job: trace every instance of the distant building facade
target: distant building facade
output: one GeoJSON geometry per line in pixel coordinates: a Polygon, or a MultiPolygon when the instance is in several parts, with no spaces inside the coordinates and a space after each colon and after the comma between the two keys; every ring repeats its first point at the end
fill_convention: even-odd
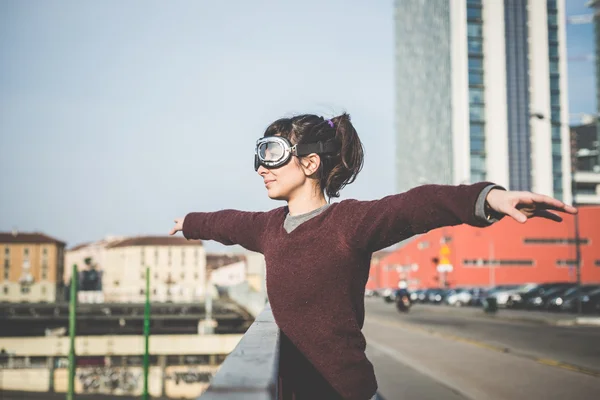
{"type": "Polygon", "coordinates": [[[397,190],[402,192],[425,183],[452,184],[491,181],[514,190],[530,190],[571,202],[568,114],[565,0],[395,0],[395,67],[396,89],[395,113],[397,190]],[[542,118],[531,118],[534,113],[542,118]]]}
{"type": "Polygon", "coordinates": [[[600,204],[600,143],[597,132],[598,126],[597,122],[593,119],[588,123],[571,127],[571,130],[576,139],[576,149],[577,165],[575,175],[575,197],[576,203],[581,205],[600,204]]]}
{"type": "Polygon", "coordinates": [[[2,264],[0,268],[0,302],[54,302],[63,300],[64,286],[63,282],[64,266],[64,255],[65,243],[59,240],[41,233],[22,233],[16,232],[8,233],[0,232],[0,247],[2,264]]]}
{"type": "MultiPolygon", "coordinates": [[[[576,257],[574,216],[563,214],[564,222],[558,223],[540,218],[532,219],[521,225],[508,217],[493,225],[482,229],[465,225],[440,228],[421,235],[382,259],[371,269],[367,289],[395,288],[403,280],[410,289],[467,286],[489,287],[502,284],[542,283],[559,281],[576,282],[576,257]]],[[[586,206],[579,209],[579,223],[581,259],[581,279],[583,283],[600,283],[600,228],[600,206],[586,206]]]]}
{"type": "Polygon", "coordinates": [[[102,269],[103,273],[103,289],[105,301],[110,302],[143,302],[145,298],[146,272],[146,266],[150,271],[150,299],[154,302],[190,302],[202,299],[205,293],[206,255],[205,249],[200,241],[189,241],[182,237],[168,236],[141,236],[126,239],[109,244],[106,248],[105,263],[102,269]]]}

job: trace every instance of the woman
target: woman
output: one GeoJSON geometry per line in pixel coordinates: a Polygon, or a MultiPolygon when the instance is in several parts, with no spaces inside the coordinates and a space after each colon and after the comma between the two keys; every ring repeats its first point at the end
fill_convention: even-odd
{"type": "Polygon", "coordinates": [[[304,115],[277,120],[268,127],[263,138],[258,140],[255,152],[255,170],[262,177],[270,199],[286,200],[287,205],[267,212],[246,212],[231,210],[192,213],[176,220],[170,235],[181,231],[187,239],[215,240],[226,245],[238,244],[249,250],[264,254],[267,267],[267,292],[275,320],[282,333],[280,372],[287,388],[293,388],[297,399],[345,399],[366,400],[375,396],[377,384],[372,365],[365,355],[366,342],[361,332],[364,320],[364,294],[372,253],[415,235],[440,227],[462,224],[484,227],[507,215],[522,223],[535,216],[561,221],[561,217],[547,210],[576,214],[576,209],[550,197],[526,192],[512,192],[487,182],[470,185],[424,185],[405,192],[373,201],[346,200],[331,204],[325,199],[336,197],[345,185],[353,182],[363,165],[363,147],[348,115],[344,114],[330,120],[314,115],[304,115]]]}

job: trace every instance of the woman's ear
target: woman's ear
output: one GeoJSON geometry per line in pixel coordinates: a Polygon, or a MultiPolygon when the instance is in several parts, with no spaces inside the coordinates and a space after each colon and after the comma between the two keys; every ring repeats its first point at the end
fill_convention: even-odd
{"type": "Polygon", "coordinates": [[[304,172],[306,176],[311,176],[316,173],[320,165],[320,156],[315,153],[313,153],[308,155],[301,158],[301,165],[304,172]]]}

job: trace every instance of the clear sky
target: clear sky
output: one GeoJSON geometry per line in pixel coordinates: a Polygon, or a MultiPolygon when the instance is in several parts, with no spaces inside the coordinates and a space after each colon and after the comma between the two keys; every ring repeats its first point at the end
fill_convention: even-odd
{"type": "MultiPolygon", "coordinates": [[[[342,190],[342,198],[375,199],[394,192],[393,78],[393,2],[356,0],[250,1],[103,1],[89,2],[57,0],[30,2],[6,0],[0,2],[0,230],[40,231],[68,242],[68,246],[101,238],[107,235],[167,234],[174,218],[190,211],[212,211],[220,209],[267,210],[284,204],[267,199],[265,189],[253,168],[253,145],[269,123],[280,117],[309,111],[331,117],[348,110],[366,148],[365,166],[355,183],[342,190]]],[[[569,63],[570,107],[572,113],[595,111],[594,66],[590,60],[569,63]]],[[[568,55],[583,56],[593,53],[593,25],[568,26],[568,55]]],[[[567,0],[567,15],[590,13],[585,0],[567,0]]]]}

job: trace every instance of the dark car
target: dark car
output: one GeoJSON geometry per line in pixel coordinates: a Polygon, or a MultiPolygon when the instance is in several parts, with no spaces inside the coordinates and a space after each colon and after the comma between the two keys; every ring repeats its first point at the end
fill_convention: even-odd
{"type": "Polygon", "coordinates": [[[445,292],[443,289],[428,289],[425,293],[425,297],[424,302],[426,303],[435,304],[439,304],[443,301],[445,292]]]}
{"type": "Polygon", "coordinates": [[[600,288],[599,288],[586,293],[579,294],[579,295],[569,299],[565,300],[561,306],[561,311],[577,312],[578,308],[578,300],[581,299],[582,312],[587,313],[600,313],[600,288]]]}
{"type": "Polygon", "coordinates": [[[534,297],[530,297],[527,301],[525,308],[538,310],[546,308],[549,301],[555,297],[560,296],[575,286],[575,284],[570,284],[566,286],[559,285],[551,288],[543,292],[544,293],[534,297]]]}
{"type": "Polygon", "coordinates": [[[600,285],[583,285],[580,287],[576,286],[569,289],[551,298],[546,304],[546,308],[551,311],[561,311],[561,306],[566,302],[572,299],[576,299],[596,290],[600,288],[600,285]]]}
{"type": "Polygon", "coordinates": [[[516,295],[511,296],[511,308],[527,308],[527,305],[530,304],[530,300],[546,295],[548,291],[552,290],[556,288],[568,288],[573,286],[573,283],[563,282],[555,282],[551,283],[546,283],[540,284],[527,292],[522,294],[516,295]]]}

